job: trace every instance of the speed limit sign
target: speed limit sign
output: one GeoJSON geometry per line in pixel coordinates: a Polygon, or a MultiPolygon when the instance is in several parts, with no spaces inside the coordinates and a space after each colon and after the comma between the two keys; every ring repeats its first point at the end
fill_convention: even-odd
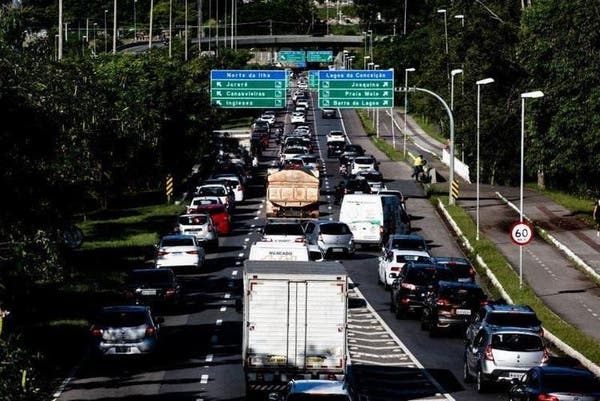
{"type": "Polygon", "coordinates": [[[516,222],[511,225],[510,231],[510,235],[511,239],[515,244],[523,246],[529,244],[532,240],[534,236],[534,230],[532,226],[527,222],[523,221],[524,222],[516,222]]]}

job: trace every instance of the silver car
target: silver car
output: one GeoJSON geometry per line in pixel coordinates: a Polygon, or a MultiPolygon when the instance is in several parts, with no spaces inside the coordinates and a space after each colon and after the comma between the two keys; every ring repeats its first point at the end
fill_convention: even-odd
{"type": "Polygon", "coordinates": [[[519,379],[532,367],[548,365],[549,355],[544,343],[543,337],[538,333],[523,329],[493,328],[488,326],[482,328],[471,341],[466,342],[463,372],[464,382],[476,381],[476,388],[479,393],[486,392],[492,384],[501,381],[510,382],[514,379],[519,379]]]}
{"type": "Polygon", "coordinates": [[[178,217],[177,222],[177,229],[181,235],[192,235],[196,237],[197,241],[203,244],[207,247],[214,249],[218,248],[218,235],[216,227],[210,215],[205,213],[201,213],[199,214],[185,214],[178,217]]]}
{"type": "Polygon", "coordinates": [[[355,253],[355,246],[353,236],[351,231],[347,224],[338,221],[322,220],[317,221],[310,221],[305,224],[305,233],[308,243],[312,245],[316,245],[326,257],[334,257],[334,255],[346,256],[355,253]]]}
{"type": "Polygon", "coordinates": [[[128,355],[140,355],[152,353],[157,347],[160,324],[164,322],[162,318],[153,318],[150,308],[146,306],[114,306],[102,308],[95,322],[90,330],[94,355],[98,357],[128,355]]]}

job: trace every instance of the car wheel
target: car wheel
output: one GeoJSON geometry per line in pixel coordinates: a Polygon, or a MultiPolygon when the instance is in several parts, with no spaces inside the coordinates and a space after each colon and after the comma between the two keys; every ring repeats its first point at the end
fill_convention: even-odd
{"type": "Polygon", "coordinates": [[[463,379],[464,383],[471,383],[473,382],[473,378],[468,369],[468,365],[466,359],[466,357],[463,364],[463,379]]]}
{"type": "Polygon", "coordinates": [[[481,370],[482,369],[479,369],[476,376],[476,389],[478,393],[485,393],[488,389],[489,386],[487,381],[484,377],[484,375],[481,370]]]}

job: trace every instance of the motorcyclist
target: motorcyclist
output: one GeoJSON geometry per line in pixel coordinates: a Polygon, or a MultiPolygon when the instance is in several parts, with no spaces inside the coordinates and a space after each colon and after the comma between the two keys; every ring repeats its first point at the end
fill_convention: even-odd
{"type": "Polygon", "coordinates": [[[413,174],[410,176],[415,178],[415,181],[418,181],[418,175],[423,172],[424,160],[423,155],[420,154],[414,159],[413,164],[413,174]]]}

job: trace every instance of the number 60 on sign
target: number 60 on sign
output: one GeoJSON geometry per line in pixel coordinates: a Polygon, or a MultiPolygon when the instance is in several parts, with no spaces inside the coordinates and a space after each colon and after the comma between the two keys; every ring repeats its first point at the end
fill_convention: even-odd
{"type": "Polygon", "coordinates": [[[529,223],[525,222],[516,222],[511,225],[510,231],[510,235],[511,239],[515,244],[523,246],[529,244],[532,240],[534,236],[534,229],[529,223]]]}

